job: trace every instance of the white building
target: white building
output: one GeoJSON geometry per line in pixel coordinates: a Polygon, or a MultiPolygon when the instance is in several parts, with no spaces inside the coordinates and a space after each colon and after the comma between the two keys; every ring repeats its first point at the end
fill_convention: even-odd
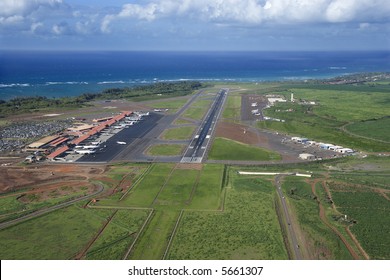
{"type": "Polygon", "coordinates": [[[315,159],[315,156],[311,154],[305,153],[301,153],[303,154],[299,154],[299,158],[303,160],[311,160],[315,159]]]}

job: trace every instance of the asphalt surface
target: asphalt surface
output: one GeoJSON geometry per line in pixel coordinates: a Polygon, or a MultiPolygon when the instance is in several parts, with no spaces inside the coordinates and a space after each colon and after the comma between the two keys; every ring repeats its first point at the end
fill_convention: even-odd
{"type": "Polygon", "coordinates": [[[292,224],[286,201],[283,193],[281,189],[281,182],[282,178],[286,175],[277,175],[275,178],[275,183],[278,195],[280,199],[282,205],[285,221],[286,219],[287,227],[287,232],[289,236],[288,240],[292,243],[290,247],[291,247],[297,260],[302,260],[303,258],[299,248],[300,247],[297,240],[298,240],[292,224]]]}
{"type": "Polygon", "coordinates": [[[182,162],[193,162],[200,163],[203,159],[206,152],[216,124],[218,119],[226,96],[229,89],[221,89],[217,95],[213,104],[210,108],[205,117],[195,136],[190,143],[181,161],[182,162]]]}
{"type": "Polygon", "coordinates": [[[150,115],[142,117],[142,120],[130,127],[122,129],[121,131],[114,135],[105,142],[101,144],[96,153],[92,154],[87,154],[80,158],[77,162],[107,162],[111,161],[115,158],[120,154],[127,150],[131,147],[133,148],[135,143],[140,139],[141,139],[152,130],[154,129],[163,115],[155,113],[150,113],[150,115]],[[117,141],[127,143],[124,145],[118,144],[117,141]]]}
{"type": "MultiPolygon", "coordinates": [[[[174,144],[173,141],[162,141],[159,137],[164,130],[170,127],[175,120],[203,93],[203,89],[190,98],[186,104],[179,110],[176,113],[167,115],[159,114],[159,119],[151,119],[151,121],[155,121],[154,125],[148,132],[137,138],[119,152],[117,154],[111,161],[120,161],[143,162],[178,162],[181,160],[181,156],[171,157],[165,156],[167,157],[161,156],[158,157],[154,156],[146,155],[145,152],[150,146],[157,144],[165,144],[169,143],[174,144]]],[[[156,113],[151,113],[151,115],[156,115],[156,113]]],[[[188,141],[184,143],[188,145],[188,141]]]]}

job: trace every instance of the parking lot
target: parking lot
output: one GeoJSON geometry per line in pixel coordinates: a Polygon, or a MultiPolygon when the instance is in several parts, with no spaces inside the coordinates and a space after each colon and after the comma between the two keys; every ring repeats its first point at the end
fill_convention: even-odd
{"type": "Polygon", "coordinates": [[[61,131],[70,126],[71,121],[67,120],[58,120],[60,121],[36,122],[27,122],[13,123],[1,129],[0,130],[0,153],[3,152],[11,151],[15,149],[20,149],[26,145],[32,139],[42,137],[49,134],[61,131]]]}

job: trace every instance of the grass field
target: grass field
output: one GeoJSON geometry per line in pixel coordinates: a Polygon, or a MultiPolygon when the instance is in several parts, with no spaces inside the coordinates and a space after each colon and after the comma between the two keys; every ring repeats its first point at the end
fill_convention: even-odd
{"type": "Polygon", "coordinates": [[[179,118],[172,124],[176,125],[191,124],[192,124],[194,123],[187,120],[179,118]]]}
{"type": "Polygon", "coordinates": [[[202,99],[195,101],[183,114],[182,116],[188,118],[196,120],[202,120],[205,114],[209,108],[212,101],[210,100],[205,100],[202,99]]]}
{"type": "Polygon", "coordinates": [[[9,196],[0,197],[0,221],[4,221],[12,219],[35,211],[39,209],[50,207],[76,198],[84,196],[92,192],[90,188],[81,186],[76,189],[64,186],[60,188],[67,193],[62,194],[57,190],[53,190],[49,192],[39,193],[33,193],[27,194],[19,193],[9,196]]]}
{"type": "Polygon", "coordinates": [[[99,237],[92,245],[85,256],[88,259],[117,260],[122,259],[127,251],[127,250],[135,238],[137,233],[146,219],[150,211],[151,210],[119,210],[99,237]]]}
{"type": "Polygon", "coordinates": [[[174,113],[188,102],[188,98],[174,98],[176,99],[171,99],[168,101],[160,101],[148,103],[148,106],[153,107],[159,109],[169,109],[170,114],[171,113],[174,113]]]}
{"type": "Polygon", "coordinates": [[[390,259],[390,236],[384,233],[390,232],[390,204],[388,199],[382,194],[374,189],[358,184],[352,184],[348,181],[346,183],[334,181],[328,184],[332,195],[333,200],[339,212],[348,216],[348,221],[352,222],[351,230],[356,236],[362,246],[372,259],[390,259]]]}
{"type": "Polygon", "coordinates": [[[304,236],[305,246],[309,254],[309,259],[352,259],[352,258],[347,249],[340,239],[335,235],[333,231],[329,228],[320,220],[319,213],[319,207],[314,195],[311,190],[311,186],[304,181],[304,179],[296,177],[288,176],[283,183],[282,188],[285,196],[297,217],[299,226],[302,231],[304,236]]]}
{"type": "Polygon", "coordinates": [[[161,208],[166,209],[166,208],[173,209],[181,209],[187,205],[189,205],[191,201],[191,193],[193,189],[196,185],[199,172],[198,170],[175,169],[166,184],[159,195],[155,203],[155,207],[159,209],[161,208]]]}
{"type": "Polygon", "coordinates": [[[170,236],[179,215],[179,211],[165,210],[156,210],[152,219],[149,223],[147,227],[142,234],[140,240],[130,254],[128,259],[141,260],[158,260],[163,258],[170,236]]]}
{"type": "Polygon", "coordinates": [[[265,180],[241,178],[231,172],[231,188],[227,189],[225,212],[185,211],[181,220],[180,225],[168,254],[168,259],[286,259],[287,255],[278,221],[274,207],[274,199],[275,195],[273,186],[265,180]]]}
{"type": "Polygon", "coordinates": [[[240,120],[241,110],[241,96],[237,95],[229,95],[226,102],[225,108],[223,112],[222,116],[224,119],[228,119],[238,121],[240,120]]]}
{"type": "Polygon", "coordinates": [[[160,190],[165,183],[171,171],[174,166],[173,164],[154,164],[147,174],[146,173],[144,177],[129,193],[120,203],[120,205],[136,207],[150,207],[156,198],[160,190]]]}
{"type": "Polygon", "coordinates": [[[224,166],[222,165],[217,165],[207,164],[203,166],[200,178],[193,197],[191,203],[188,208],[192,209],[205,210],[217,210],[220,206],[222,198],[222,182],[223,184],[224,166]]]}
{"type": "Polygon", "coordinates": [[[280,160],[281,156],[275,152],[270,151],[260,148],[251,146],[235,141],[224,138],[215,138],[210,151],[208,158],[214,160],[222,160],[255,161],[259,161],[280,160]]]}
{"type": "Polygon", "coordinates": [[[35,218],[0,231],[0,244],[1,248],[0,255],[1,259],[59,259],[61,260],[73,258],[88,242],[97,232],[102,226],[106,219],[112,212],[111,210],[98,210],[84,209],[75,205],[35,218]]]}
{"type": "Polygon", "coordinates": [[[184,140],[189,139],[192,135],[195,129],[195,126],[185,126],[183,127],[173,128],[165,130],[161,137],[162,139],[167,140],[184,140]]]}
{"type": "Polygon", "coordinates": [[[387,118],[381,118],[381,119],[365,121],[357,122],[347,126],[347,130],[355,134],[366,137],[380,140],[390,142],[390,117],[385,117],[387,118]]]}
{"type": "Polygon", "coordinates": [[[175,144],[158,144],[150,147],[147,152],[148,155],[157,156],[174,156],[181,155],[185,147],[185,145],[175,144]]]}
{"type": "MultiPolygon", "coordinates": [[[[365,124],[360,122],[369,119],[382,118],[388,116],[388,110],[389,104],[388,96],[389,86],[385,86],[372,88],[365,85],[349,86],[309,85],[300,87],[291,85],[288,88],[286,84],[285,89],[289,90],[282,94],[289,98],[289,95],[292,91],[296,100],[304,99],[305,100],[315,101],[317,105],[302,105],[295,103],[280,103],[271,108],[267,109],[265,115],[284,119],[286,123],[265,121],[257,123],[260,128],[266,128],[286,132],[292,135],[307,137],[317,141],[329,142],[335,144],[360,150],[372,152],[390,151],[388,144],[374,140],[377,139],[382,140],[390,137],[390,136],[385,128],[389,121],[384,120],[383,123],[369,123],[365,124]],[[372,139],[367,139],[351,135],[339,129],[349,123],[357,123],[347,127],[350,131],[372,139]],[[286,111],[293,108],[292,112],[286,111]]],[[[280,94],[279,90],[276,93],[280,94]]]]}

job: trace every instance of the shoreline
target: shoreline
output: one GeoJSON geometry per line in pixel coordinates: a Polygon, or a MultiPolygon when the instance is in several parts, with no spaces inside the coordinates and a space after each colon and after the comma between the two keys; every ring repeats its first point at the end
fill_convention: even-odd
{"type": "Polygon", "coordinates": [[[340,75],[331,75],[324,77],[312,77],[308,76],[302,77],[298,76],[284,77],[282,80],[277,78],[273,79],[241,78],[207,78],[191,79],[187,78],[169,79],[159,79],[155,78],[150,80],[145,80],[123,81],[123,80],[95,82],[80,82],[76,81],[66,82],[48,82],[41,84],[32,85],[28,83],[22,83],[6,84],[0,83],[0,100],[6,102],[20,98],[33,98],[40,97],[52,99],[73,98],[81,97],[86,94],[93,94],[97,95],[112,89],[131,89],[161,83],[199,82],[207,84],[207,83],[224,84],[244,84],[261,83],[265,84],[270,83],[312,83],[329,84],[333,83],[344,84],[349,84],[365,82],[375,82],[375,78],[378,76],[383,76],[380,78],[390,79],[390,72],[380,72],[359,72],[340,75]],[[36,93],[11,97],[2,99],[1,94],[1,89],[14,89],[22,91],[25,88],[31,87],[36,88],[53,87],[48,93],[52,93],[55,89],[55,87],[64,87],[74,86],[80,88],[84,88],[87,84],[96,87],[96,90],[92,91],[86,89],[75,94],[69,95],[65,95],[51,96],[51,94],[34,94],[36,93]]]}

